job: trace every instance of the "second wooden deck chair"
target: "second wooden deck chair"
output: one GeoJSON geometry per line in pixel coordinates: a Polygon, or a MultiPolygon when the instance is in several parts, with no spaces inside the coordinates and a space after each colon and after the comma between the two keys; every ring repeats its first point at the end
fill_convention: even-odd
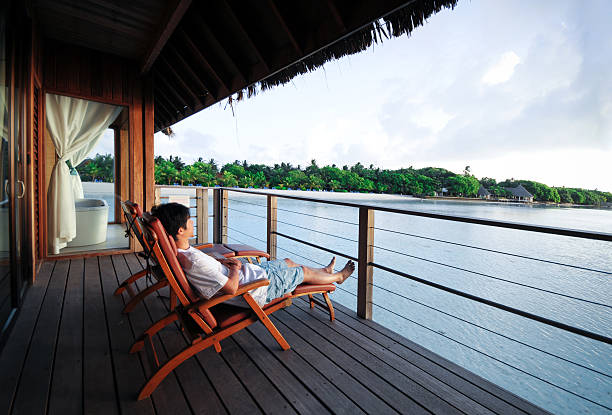
{"type": "Polygon", "coordinates": [[[221,351],[220,341],[256,322],[261,321],[284,351],[291,348],[268,316],[272,313],[291,304],[291,295],[286,295],[260,307],[248,292],[253,289],[270,283],[265,278],[239,287],[236,295],[219,295],[207,300],[201,298],[191,287],[178,261],[177,250],[173,238],[169,237],[158,219],[146,213],[141,218],[136,218],[142,225],[143,235],[173,291],[179,300],[179,304],[174,310],[147,329],[132,345],[130,353],[140,351],[146,345],[157,369],[141,389],[138,399],[148,398],[164,378],[183,362],[206,348],[214,346],[217,353],[221,351]],[[179,320],[191,342],[182,350],[160,365],[152,338],[161,329],[179,320]],[[250,308],[246,309],[223,304],[227,299],[242,296],[250,308]]]}

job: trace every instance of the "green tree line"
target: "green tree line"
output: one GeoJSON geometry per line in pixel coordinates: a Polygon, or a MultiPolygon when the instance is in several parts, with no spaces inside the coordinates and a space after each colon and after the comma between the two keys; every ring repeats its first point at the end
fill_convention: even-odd
{"type": "MultiPolygon", "coordinates": [[[[481,184],[496,198],[506,198],[511,196],[505,187],[515,187],[521,184],[533,195],[536,201],[593,205],[612,201],[612,193],[593,190],[559,187],[551,187],[538,182],[527,180],[506,180],[498,183],[495,179],[484,177],[479,180],[471,173],[469,165],[462,173],[457,174],[444,168],[428,167],[417,170],[411,167],[394,170],[382,169],[372,165],[366,167],[360,163],[350,166],[339,167],[334,164],[321,167],[313,159],[307,167],[294,166],[290,163],[275,164],[271,166],[260,164],[250,164],[246,161],[236,161],[220,167],[214,159],[205,161],[201,158],[191,164],[184,163],[180,157],[171,156],[167,158],[158,155],[155,159],[155,183],[166,184],[260,188],[315,190],[401,194],[420,196],[434,196],[445,188],[450,196],[476,197],[481,184]]],[[[81,164],[77,169],[83,180],[113,181],[113,159],[111,155],[99,155],[81,164]]]]}

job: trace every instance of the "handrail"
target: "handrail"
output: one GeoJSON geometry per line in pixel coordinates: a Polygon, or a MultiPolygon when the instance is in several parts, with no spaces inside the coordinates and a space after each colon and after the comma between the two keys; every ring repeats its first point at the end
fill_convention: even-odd
{"type": "Polygon", "coordinates": [[[0,202],[0,206],[4,205],[5,204],[9,203],[10,199],[6,198],[8,199],[5,199],[1,201],[0,202]]]}
{"type": "MultiPolygon", "coordinates": [[[[472,325],[486,331],[590,371],[598,375],[612,378],[612,375],[596,368],[547,351],[533,345],[478,324],[453,315],[451,311],[444,311],[396,293],[376,284],[373,278],[373,270],[378,269],[438,290],[561,330],[609,345],[612,344],[612,338],[606,333],[596,332],[549,318],[459,289],[418,276],[408,270],[397,270],[392,267],[378,263],[374,260],[374,248],[381,249],[498,280],[585,302],[608,308],[612,306],[517,282],[392,250],[374,244],[374,231],[402,232],[374,227],[374,212],[386,212],[442,220],[556,235],[611,242],[612,234],[600,232],[552,227],[437,213],[408,210],[341,201],[247,189],[213,187],[213,241],[226,242],[228,238],[239,243],[246,243],[234,238],[235,232],[267,245],[268,251],[274,259],[278,250],[287,251],[290,255],[317,262],[300,254],[300,250],[293,252],[278,245],[277,238],[284,238],[304,246],[350,259],[358,263],[357,277],[351,276],[358,283],[356,292],[337,286],[338,290],[357,297],[357,316],[367,319],[372,319],[372,306],[378,307],[398,316],[522,373],[558,389],[606,409],[611,409],[603,404],[566,388],[562,385],[498,358],[495,354],[490,354],[444,334],[439,330],[424,325],[373,301],[373,287],[379,288],[472,325]],[[351,239],[294,224],[289,220],[285,222],[277,219],[277,210],[317,217],[309,213],[277,208],[277,198],[354,208],[359,210],[358,220],[354,222],[339,221],[358,226],[358,240],[351,239]],[[356,257],[277,230],[278,223],[348,240],[357,244],[358,252],[356,257]],[[267,223],[267,241],[228,226],[228,210],[264,219],[267,223]],[[229,191],[267,197],[267,202],[259,204],[235,200],[229,197],[229,191]],[[229,206],[231,200],[268,209],[266,214],[249,212],[229,206]],[[232,230],[232,236],[228,235],[228,229],[232,230]]],[[[205,200],[199,201],[198,220],[208,221],[208,208],[204,209],[204,203],[208,203],[207,191],[212,187],[192,186],[163,186],[169,188],[193,189],[205,200]]],[[[539,259],[432,238],[426,238],[442,242],[535,260],[539,259]]],[[[611,272],[543,260],[552,264],[574,267],[609,275],[611,272]]],[[[320,217],[322,219],[338,221],[334,218],[320,217]]],[[[406,234],[407,236],[422,237],[418,235],[406,234]]]]}
{"type": "Polygon", "coordinates": [[[257,195],[274,196],[282,198],[348,207],[359,208],[365,208],[377,211],[402,214],[444,220],[490,226],[520,230],[542,233],[596,240],[600,240],[612,242],[612,234],[600,232],[562,228],[552,227],[514,222],[503,221],[454,215],[450,215],[419,211],[391,208],[357,203],[326,200],[306,197],[280,194],[272,192],[265,192],[234,188],[217,187],[216,189],[220,189],[237,192],[257,195]]]}

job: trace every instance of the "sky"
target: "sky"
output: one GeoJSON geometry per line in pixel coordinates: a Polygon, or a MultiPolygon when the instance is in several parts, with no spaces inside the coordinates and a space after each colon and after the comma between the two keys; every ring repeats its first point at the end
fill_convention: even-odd
{"type": "Polygon", "coordinates": [[[224,101],[172,126],[175,136],[170,138],[160,133],[155,134],[155,155],[180,156],[185,162],[213,158],[220,164],[240,160],[271,165],[285,161],[304,167],[314,158],[318,164],[352,165],[357,162],[387,169],[435,166],[461,173],[468,164],[476,177],[531,179],[553,186],[580,187],[612,191],[612,26],[612,0],[512,0],[459,0],[457,7],[434,15],[411,35],[388,40],[362,53],[327,63],[323,68],[234,105],[233,111],[224,101]]]}

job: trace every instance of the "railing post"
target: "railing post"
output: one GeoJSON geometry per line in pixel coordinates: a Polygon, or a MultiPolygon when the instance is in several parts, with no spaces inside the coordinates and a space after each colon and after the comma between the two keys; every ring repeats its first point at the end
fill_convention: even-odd
{"type": "Polygon", "coordinates": [[[161,188],[160,188],[156,186],[154,190],[154,205],[159,205],[161,202],[161,188]]]}
{"type": "Polygon", "coordinates": [[[196,190],[196,204],[197,226],[197,243],[200,244],[208,242],[208,189],[198,187],[196,190]]]}
{"type": "Polygon", "coordinates": [[[214,213],[213,224],[213,243],[219,244],[220,243],[227,243],[227,233],[228,201],[228,192],[224,189],[213,189],[213,202],[214,204],[213,209],[214,213]]]}
{"type": "Polygon", "coordinates": [[[372,297],[373,267],[371,264],[374,260],[373,256],[374,240],[374,210],[364,207],[359,207],[359,230],[358,253],[358,279],[357,302],[357,313],[359,317],[366,319],[372,319],[372,297]]]}
{"type": "Polygon", "coordinates": [[[277,233],[276,235],[277,227],[277,197],[269,195],[267,197],[267,251],[270,255],[270,259],[273,260],[277,258],[277,233]]]}

